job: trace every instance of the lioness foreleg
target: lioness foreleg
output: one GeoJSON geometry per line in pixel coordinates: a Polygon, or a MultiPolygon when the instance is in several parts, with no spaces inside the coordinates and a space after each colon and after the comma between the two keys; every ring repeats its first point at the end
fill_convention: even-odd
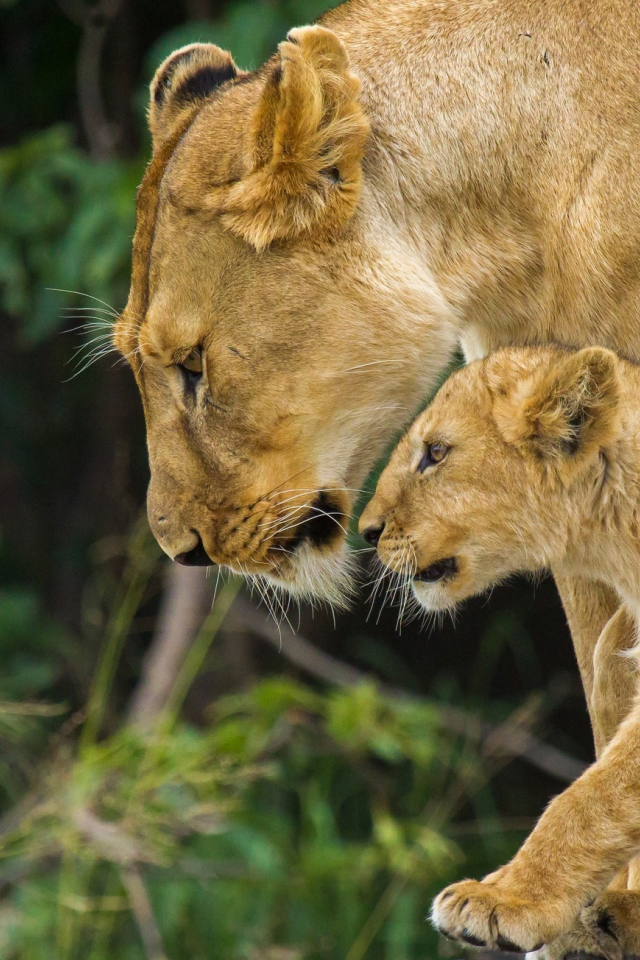
{"type": "MultiPolygon", "coordinates": [[[[462,942],[508,950],[535,951],[568,932],[583,910],[595,901],[615,876],[640,850],[640,704],[636,703],[601,757],[573,784],[550,804],[533,832],[510,863],[481,882],[467,880],[448,887],[433,901],[432,918],[436,926],[446,935],[462,942]]],[[[623,954],[608,954],[616,960],[623,954]]],[[[606,898],[616,896],[612,890],[606,898]]]]}
{"type": "Polygon", "coordinates": [[[597,757],[601,754],[607,745],[613,738],[619,726],[628,714],[636,695],[638,674],[636,657],[628,655],[636,646],[636,624],[633,616],[623,604],[605,626],[598,640],[593,656],[593,682],[591,694],[591,713],[597,757]]]}

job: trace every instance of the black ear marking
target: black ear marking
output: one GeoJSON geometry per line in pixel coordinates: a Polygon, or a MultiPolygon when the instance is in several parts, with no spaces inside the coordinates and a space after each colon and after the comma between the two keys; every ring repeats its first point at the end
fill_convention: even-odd
{"type": "Polygon", "coordinates": [[[178,52],[168,60],[162,73],[157,79],[155,84],[154,97],[155,103],[159,105],[165,98],[165,94],[171,87],[171,80],[178,66],[191,57],[193,52],[191,48],[189,48],[178,52]]]}
{"type": "Polygon", "coordinates": [[[342,180],[342,178],[339,167],[333,166],[325,169],[321,173],[334,185],[339,184],[342,180]]]}
{"type": "Polygon", "coordinates": [[[237,74],[235,66],[232,62],[217,67],[211,66],[203,66],[190,75],[181,83],[176,91],[176,97],[181,100],[191,100],[203,99],[223,84],[235,78],[237,74]]]}
{"type": "Polygon", "coordinates": [[[198,45],[193,45],[177,52],[168,59],[161,74],[156,78],[153,94],[154,101],[159,107],[165,100],[169,92],[173,90],[174,77],[179,70],[183,78],[173,93],[181,101],[195,100],[205,98],[221,85],[239,76],[232,58],[220,51],[220,63],[203,63],[202,48],[198,45]],[[189,63],[193,60],[193,73],[188,73],[189,63]]]}
{"type": "Polygon", "coordinates": [[[587,424],[589,419],[587,412],[582,406],[577,409],[567,410],[567,427],[569,431],[569,435],[562,441],[562,447],[565,453],[569,455],[575,455],[580,447],[582,440],[584,429],[587,424]]]}

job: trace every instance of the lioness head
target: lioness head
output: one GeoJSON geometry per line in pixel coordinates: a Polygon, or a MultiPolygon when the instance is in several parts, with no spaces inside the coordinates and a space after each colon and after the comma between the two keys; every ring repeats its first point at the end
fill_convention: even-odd
{"type": "Polygon", "coordinates": [[[361,532],[375,545],[384,564],[411,580],[416,599],[428,610],[442,610],[484,590],[516,571],[535,571],[564,560],[590,523],[597,525],[595,504],[607,471],[610,449],[620,429],[616,355],[599,347],[573,352],[557,347],[504,349],[455,373],[440,390],[431,405],[420,415],[396,448],[361,519],[361,532]]]}
{"type": "Polygon", "coordinates": [[[228,53],[200,43],[175,52],[159,69],[151,87],[150,123],[155,153],[138,194],[131,293],[116,330],[116,343],[134,370],[144,405],[151,470],[147,509],[152,530],[168,555],[184,564],[224,564],[247,574],[264,574],[295,592],[338,600],[346,572],[345,533],[355,492],[390,436],[390,429],[413,411],[452,347],[454,332],[433,283],[406,251],[397,257],[375,189],[363,173],[370,127],[359,100],[360,82],[351,71],[345,47],[331,31],[318,26],[293,30],[272,60],[254,74],[239,72],[228,53]]]}

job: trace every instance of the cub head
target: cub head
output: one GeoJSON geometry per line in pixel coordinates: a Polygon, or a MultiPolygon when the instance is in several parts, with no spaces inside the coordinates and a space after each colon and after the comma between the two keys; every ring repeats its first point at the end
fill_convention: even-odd
{"type": "Polygon", "coordinates": [[[558,347],[506,348],[455,373],[440,390],[431,405],[420,415],[396,448],[361,519],[360,528],[366,540],[376,545],[382,563],[411,580],[416,600],[428,610],[442,610],[485,590],[516,571],[534,571],[562,561],[594,515],[596,500],[606,472],[607,453],[619,432],[617,357],[609,351],[597,347],[574,352],[558,347]]]}
{"type": "Polygon", "coordinates": [[[344,536],[355,492],[397,424],[415,408],[451,349],[454,333],[443,319],[443,306],[433,283],[413,262],[395,257],[375,192],[362,172],[370,127],[360,100],[360,81],[352,72],[345,47],[331,30],[315,26],[293,30],[272,60],[254,74],[238,71],[229,54],[211,45],[196,44],[177,51],[161,65],[152,83],[149,116],[155,152],[138,193],[130,297],[114,333],[116,344],[133,368],[143,401],[151,471],[147,510],[152,530],[168,556],[186,564],[225,564],[239,572],[265,576],[294,592],[339,601],[347,578],[344,536]]]}

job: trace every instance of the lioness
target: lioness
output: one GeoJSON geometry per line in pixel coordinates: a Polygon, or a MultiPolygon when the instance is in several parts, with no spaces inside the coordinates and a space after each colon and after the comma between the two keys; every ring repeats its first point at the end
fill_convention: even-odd
{"type": "MultiPolygon", "coordinates": [[[[504,349],[455,373],[397,446],[362,517],[361,528],[386,565],[411,579],[415,599],[429,611],[445,610],[516,572],[552,568],[565,576],[588,577],[610,585],[640,627],[640,369],[602,348],[567,351],[556,347],[504,349]]],[[[595,651],[597,713],[602,724],[597,731],[603,750],[598,761],[551,805],[512,862],[480,883],[468,880],[449,887],[435,901],[431,917],[444,934],[469,943],[518,950],[535,950],[566,932],[585,906],[578,928],[591,928],[592,941],[605,957],[620,957],[638,951],[615,921],[616,912],[623,918],[630,895],[610,892],[597,909],[589,906],[615,875],[640,850],[640,703],[638,699],[620,728],[606,722],[608,701],[632,705],[635,690],[627,667],[606,626],[595,651]]],[[[640,660],[637,646],[627,654],[640,660]]]]}
{"type": "MultiPolygon", "coordinates": [[[[319,25],[293,30],[270,62],[246,74],[218,47],[196,44],[175,52],[161,65],[151,87],[150,118],[155,153],[139,191],[130,299],[115,332],[116,343],[132,364],[144,404],[151,470],[148,504],[151,527],[167,554],[185,564],[223,563],[253,575],[264,573],[289,590],[338,600],[349,582],[344,533],[357,489],[395,430],[428,392],[459,342],[469,360],[508,342],[555,338],[576,345],[600,342],[640,360],[640,4],[635,0],[353,0],[326,15],[319,25]]],[[[615,593],[588,581],[564,581],[561,585],[592,716],[593,649],[601,628],[618,607],[615,593]]]]}

